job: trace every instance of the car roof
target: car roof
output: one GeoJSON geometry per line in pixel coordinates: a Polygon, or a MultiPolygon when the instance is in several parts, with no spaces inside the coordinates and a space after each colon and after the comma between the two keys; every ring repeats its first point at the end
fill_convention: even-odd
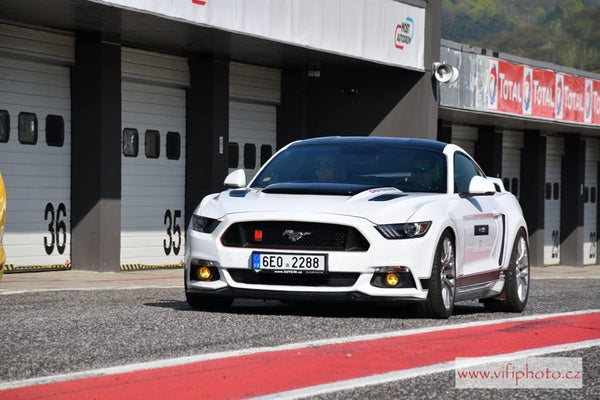
{"type": "Polygon", "coordinates": [[[333,137],[321,137],[303,140],[292,143],[290,147],[317,145],[327,145],[331,144],[342,145],[350,145],[354,144],[363,145],[394,146],[402,146],[432,150],[442,152],[447,145],[447,143],[432,140],[413,138],[385,137],[379,137],[367,136],[361,137],[351,136],[345,137],[337,136],[333,137]]]}

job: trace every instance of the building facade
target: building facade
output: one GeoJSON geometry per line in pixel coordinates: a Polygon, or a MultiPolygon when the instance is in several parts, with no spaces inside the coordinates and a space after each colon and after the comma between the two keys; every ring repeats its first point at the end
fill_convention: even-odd
{"type": "Polygon", "coordinates": [[[107,0],[4,1],[0,13],[0,167],[7,187],[8,207],[5,237],[8,271],[44,269],[87,269],[104,271],[181,266],[184,257],[186,225],[197,203],[207,194],[221,190],[224,177],[235,168],[244,168],[249,178],[279,148],[294,140],[327,135],[368,135],[430,138],[458,143],[477,158],[488,175],[502,177],[506,186],[519,197],[529,224],[534,265],[596,265],[598,213],[597,189],[600,158],[600,76],[497,54],[441,40],[441,7],[438,1],[355,0],[351,1],[185,0],[174,2],[107,0]],[[457,66],[461,77],[452,84],[437,84],[431,66],[439,60],[457,66]],[[564,95],[562,115],[556,110],[558,86],[564,95]],[[497,78],[491,85],[494,67],[497,78]]]}

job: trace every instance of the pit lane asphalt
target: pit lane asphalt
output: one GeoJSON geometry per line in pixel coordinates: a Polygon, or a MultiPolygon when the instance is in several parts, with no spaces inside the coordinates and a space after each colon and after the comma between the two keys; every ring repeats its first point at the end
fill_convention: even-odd
{"type": "MultiPolygon", "coordinates": [[[[330,305],[288,305],[273,301],[236,300],[231,310],[224,312],[194,312],[188,307],[180,284],[167,281],[157,272],[158,278],[147,279],[151,274],[137,276],[147,282],[132,284],[127,275],[115,274],[116,278],[99,279],[95,281],[128,280],[127,291],[112,282],[100,288],[89,285],[78,290],[68,290],[77,282],[67,282],[66,287],[43,291],[38,287],[18,288],[8,283],[12,280],[29,280],[23,274],[5,275],[0,287],[0,317],[2,321],[0,347],[0,381],[10,381],[168,358],[349,336],[493,319],[600,308],[600,279],[592,275],[581,279],[533,279],[529,305],[523,314],[488,313],[476,302],[459,303],[453,316],[447,321],[424,319],[407,308],[385,305],[338,304],[330,305]]],[[[440,396],[462,397],[472,395],[476,398],[510,397],[521,398],[553,398],[566,396],[572,398],[598,398],[600,383],[600,348],[569,352],[567,356],[584,357],[584,389],[565,392],[547,391],[454,390],[454,375],[450,372],[425,376],[404,381],[318,396],[319,399],[356,398],[432,398],[440,396]]],[[[51,279],[44,272],[35,279],[51,279]]],[[[36,274],[26,274],[30,278],[36,274]]]]}

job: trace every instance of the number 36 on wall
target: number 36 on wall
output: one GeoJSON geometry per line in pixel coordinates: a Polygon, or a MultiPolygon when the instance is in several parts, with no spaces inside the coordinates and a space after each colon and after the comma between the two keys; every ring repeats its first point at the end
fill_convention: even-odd
{"type": "Polygon", "coordinates": [[[59,254],[63,254],[66,247],[67,233],[67,229],[65,221],[67,214],[65,204],[61,202],[56,209],[53,204],[49,202],[46,205],[44,211],[44,220],[48,222],[48,226],[49,238],[44,235],[44,247],[47,254],[50,255],[54,252],[55,246],[59,254]]]}

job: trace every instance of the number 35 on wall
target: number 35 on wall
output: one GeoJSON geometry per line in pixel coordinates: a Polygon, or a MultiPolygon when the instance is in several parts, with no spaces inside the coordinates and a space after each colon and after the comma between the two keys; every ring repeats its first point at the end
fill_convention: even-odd
{"type": "Polygon", "coordinates": [[[181,229],[179,224],[177,220],[181,217],[181,210],[173,210],[167,209],[164,215],[163,222],[166,228],[168,239],[163,239],[163,243],[164,251],[166,255],[170,255],[171,251],[173,251],[174,255],[178,255],[180,251],[181,247],[181,229]]]}

